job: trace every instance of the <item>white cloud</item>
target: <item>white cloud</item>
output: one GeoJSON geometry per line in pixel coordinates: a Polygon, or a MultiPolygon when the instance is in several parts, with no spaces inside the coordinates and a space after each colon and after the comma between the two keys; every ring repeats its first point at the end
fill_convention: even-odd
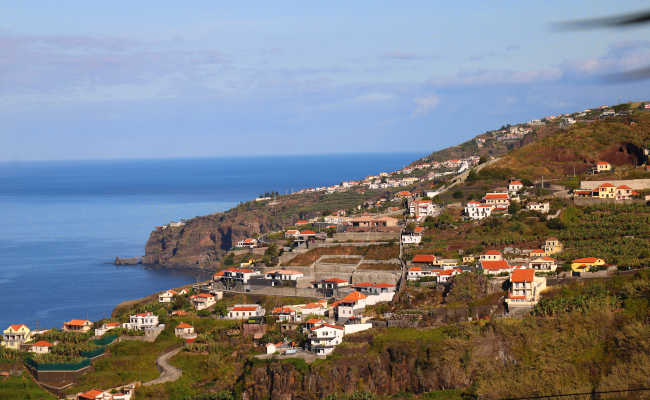
{"type": "Polygon", "coordinates": [[[414,101],[416,105],[416,108],[412,115],[420,115],[427,114],[438,106],[440,102],[440,98],[436,95],[431,95],[424,97],[415,98],[414,101]]]}

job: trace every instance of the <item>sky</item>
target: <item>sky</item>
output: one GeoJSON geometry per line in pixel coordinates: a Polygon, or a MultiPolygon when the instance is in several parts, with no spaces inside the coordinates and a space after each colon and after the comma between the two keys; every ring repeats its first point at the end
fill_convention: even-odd
{"type": "Polygon", "coordinates": [[[499,126],[601,105],[650,99],[650,80],[613,83],[602,76],[650,65],[650,25],[614,30],[557,31],[553,23],[646,10],[647,1],[469,1],[461,2],[356,0],[352,2],[256,1],[242,2],[202,1],[105,1],[27,0],[0,4],[0,161],[142,158],[211,157],[239,155],[382,152],[428,152],[456,144],[499,126]]]}

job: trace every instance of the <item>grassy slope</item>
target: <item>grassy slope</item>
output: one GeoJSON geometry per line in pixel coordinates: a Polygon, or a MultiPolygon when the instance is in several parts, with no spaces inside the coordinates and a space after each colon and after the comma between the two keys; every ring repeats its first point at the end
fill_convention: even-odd
{"type": "MultiPolygon", "coordinates": [[[[620,117],[588,123],[579,123],[565,130],[561,130],[511,152],[502,159],[495,168],[505,168],[513,170],[522,178],[538,178],[542,176],[559,178],[572,173],[575,166],[577,173],[581,173],[590,167],[597,161],[608,158],[607,151],[621,143],[630,143],[640,147],[647,146],[650,139],[650,112],[634,111],[630,117],[620,117]]],[[[618,163],[616,159],[612,159],[614,166],[618,163]]]]}
{"type": "Polygon", "coordinates": [[[41,388],[25,373],[19,377],[10,376],[9,378],[5,379],[0,378],[0,399],[21,399],[44,400],[52,400],[57,398],[41,388]]]}

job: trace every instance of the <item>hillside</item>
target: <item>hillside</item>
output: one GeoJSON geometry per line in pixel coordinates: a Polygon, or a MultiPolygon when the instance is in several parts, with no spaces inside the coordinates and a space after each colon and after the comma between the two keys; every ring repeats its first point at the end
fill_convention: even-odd
{"type": "MultiPolygon", "coordinates": [[[[597,112],[573,114],[578,122],[567,127],[560,120],[542,121],[535,125],[521,124],[482,134],[465,143],[436,152],[412,165],[432,160],[462,159],[471,155],[501,157],[498,162],[469,177],[467,181],[440,197],[439,201],[454,201],[481,197],[489,187],[504,186],[511,177],[536,181],[543,176],[547,181],[554,179],[562,184],[575,185],[577,180],[569,181],[574,173],[581,179],[590,179],[584,173],[597,161],[609,161],[615,168],[616,178],[650,177],[649,173],[633,168],[644,161],[643,149],[650,146],[650,113],[624,104],[613,108],[624,113],[619,116],[601,119],[597,112]]],[[[424,171],[416,170],[411,174],[419,180],[406,188],[371,190],[359,187],[336,193],[315,192],[285,195],[268,202],[248,201],[228,211],[190,219],[182,226],[153,230],[145,247],[144,264],[170,267],[190,267],[214,269],[221,265],[227,252],[236,242],[245,238],[280,230],[292,225],[296,220],[317,217],[342,209],[351,213],[357,206],[383,198],[392,198],[396,190],[430,190],[433,182],[423,179],[424,171]]],[[[444,179],[434,182],[437,188],[444,183],[444,179]]]]}

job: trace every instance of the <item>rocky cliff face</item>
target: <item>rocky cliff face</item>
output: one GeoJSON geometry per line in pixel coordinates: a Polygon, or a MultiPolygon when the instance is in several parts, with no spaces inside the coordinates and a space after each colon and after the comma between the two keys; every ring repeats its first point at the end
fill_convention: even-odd
{"type": "Polygon", "coordinates": [[[282,220],[274,217],[262,207],[247,210],[238,207],[224,213],[220,213],[196,218],[187,221],[185,225],[178,227],[159,228],[151,233],[145,248],[144,264],[153,265],[162,265],[172,267],[187,267],[210,268],[223,258],[224,253],[232,247],[239,240],[261,233],[281,228],[282,220]]]}

